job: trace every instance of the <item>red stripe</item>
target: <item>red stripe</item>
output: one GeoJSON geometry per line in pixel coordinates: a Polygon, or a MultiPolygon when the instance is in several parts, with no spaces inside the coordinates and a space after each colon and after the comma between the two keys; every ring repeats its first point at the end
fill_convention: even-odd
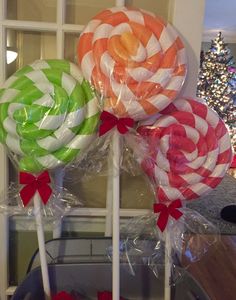
{"type": "Polygon", "coordinates": [[[219,122],[216,127],[215,129],[215,133],[217,138],[220,139],[226,134],[228,134],[228,131],[223,121],[221,120],[219,120],[219,122]]]}
{"type": "Polygon", "coordinates": [[[206,134],[205,139],[208,149],[208,152],[212,151],[216,149],[217,149],[218,145],[218,140],[216,138],[214,129],[210,126],[209,125],[208,130],[206,134]]]}
{"type": "Polygon", "coordinates": [[[206,178],[201,182],[212,188],[213,189],[221,182],[223,178],[219,177],[208,177],[206,178]]]}
{"type": "Polygon", "coordinates": [[[211,171],[203,167],[199,167],[201,168],[198,168],[195,172],[199,175],[203,177],[208,177],[213,173],[211,171]]]}
{"type": "Polygon", "coordinates": [[[180,191],[184,197],[186,199],[184,200],[189,200],[198,198],[199,196],[199,195],[195,193],[190,189],[192,188],[182,188],[184,189],[180,189],[180,191]]]}
{"type": "Polygon", "coordinates": [[[188,100],[188,101],[191,106],[193,113],[199,116],[204,119],[206,119],[206,118],[208,111],[209,107],[208,109],[207,105],[201,103],[194,100],[188,100]]]}
{"type": "Polygon", "coordinates": [[[157,193],[156,191],[157,195],[157,198],[159,201],[160,202],[168,201],[172,200],[168,198],[161,186],[157,187],[157,193]]]}
{"type": "Polygon", "coordinates": [[[187,182],[180,176],[174,173],[168,173],[169,183],[170,181],[170,186],[177,188],[181,187],[188,186],[188,182],[187,182]]]}
{"type": "Polygon", "coordinates": [[[218,155],[217,164],[227,164],[231,162],[232,158],[232,152],[231,148],[227,150],[222,153],[221,153],[218,155]]]}
{"type": "Polygon", "coordinates": [[[172,115],[180,124],[184,124],[189,126],[195,128],[195,119],[193,114],[189,112],[177,111],[173,113],[172,114],[172,115]]]}
{"type": "Polygon", "coordinates": [[[196,145],[196,146],[198,150],[198,157],[205,156],[208,152],[208,150],[207,145],[205,140],[199,132],[200,136],[198,142],[196,145]]]}

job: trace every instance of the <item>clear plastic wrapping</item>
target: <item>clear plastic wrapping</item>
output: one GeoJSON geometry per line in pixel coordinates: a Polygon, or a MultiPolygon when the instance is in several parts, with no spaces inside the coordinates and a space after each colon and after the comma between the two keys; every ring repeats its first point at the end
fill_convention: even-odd
{"type": "MultiPolygon", "coordinates": [[[[220,234],[218,228],[195,211],[183,207],[180,211],[184,214],[177,222],[170,218],[165,231],[161,232],[157,226],[157,215],[152,213],[131,219],[126,225],[121,228],[121,236],[123,241],[120,246],[120,261],[128,265],[128,271],[135,276],[135,271],[136,265],[144,264],[149,266],[157,278],[162,273],[168,261],[172,271],[172,279],[171,283],[174,284],[179,281],[187,268],[192,264],[200,260],[209,250],[212,246],[220,241],[220,234]]],[[[112,258],[112,247],[108,251],[108,256],[112,258]]]]}

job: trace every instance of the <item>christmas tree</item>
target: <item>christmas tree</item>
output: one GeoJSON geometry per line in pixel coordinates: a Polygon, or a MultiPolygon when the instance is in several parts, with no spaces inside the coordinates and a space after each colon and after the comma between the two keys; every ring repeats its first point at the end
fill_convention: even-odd
{"type": "Polygon", "coordinates": [[[197,96],[205,100],[209,106],[215,110],[228,126],[235,153],[236,151],[236,70],[231,52],[224,40],[220,31],[216,38],[212,40],[210,49],[206,53],[201,55],[201,63],[197,91],[197,96]]]}

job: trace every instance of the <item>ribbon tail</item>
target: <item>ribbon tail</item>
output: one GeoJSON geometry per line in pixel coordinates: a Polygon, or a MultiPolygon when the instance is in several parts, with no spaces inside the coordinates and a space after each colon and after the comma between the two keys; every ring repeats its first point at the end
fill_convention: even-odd
{"type": "Polygon", "coordinates": [[[177,209],[174,210],[174,211],[169,214],[176,220],[177,220],[184,214],[182,212],[177,209]]]}
{"type": "Polygon", "coordinates": [[[36,188],[31,185],[27,185],[23,187],[20,192],[20,195],[24,206],[27,206],[35,194],[36,190],[36,188]]]}
{"type": "Polygon", "coordinates": [[[162,232],[164,231],[166,227],[168,222],[168,218],[169,216],[168,212],[166,212],[162,211],[161,213],[160,211],[160,214],[157,220],[157,223],[156,223],[159,228],[161,231],[162,232]]]}
{"type": "Polygon", "coordinates": [[[38,187],[38,191],[43,203],[45,204],[43,205],[46,205],[52,193],[52,190],[50,186],[46,184],[40,187],[38,187]]]}

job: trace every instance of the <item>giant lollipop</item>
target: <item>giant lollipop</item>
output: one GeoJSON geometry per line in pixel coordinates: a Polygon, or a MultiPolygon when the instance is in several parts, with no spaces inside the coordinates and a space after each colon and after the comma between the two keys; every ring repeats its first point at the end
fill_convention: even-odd
{"type": "Polygon", "coordinates": [[[77,157],[91,142],[95,135],[99,119],[98,106],[95,96],[88,82],[84,80],[77,66],[64,60],[40,60],[21,69],[8,79],[0,91],[0,141],[6,145],[11,155],[20,170],[20,183],[24,185],[20,193],[24,207],[33,199],[34,205],[34,214],[36,221],[40,257],[44,291],[46,300],[50,299],[50,288],[45,248],[44,235],[41,212],[41,200],[46,205],[52,193],[50,185],[51,180],[47,171],[37,175],[38,172],[48,169],[53,169],[61,165],[66,165],[77,157]]]}
{"type": "Polygon", "coordinates": [[[26,66],[17,72],[6,81],[0,92],[0,141],[7,146],[10,151],[19,159],[19,169],[31,172],[38,172],[44,169],[52,169],[61,165],[64,165],[75,159],[78,154],[87,147],[95,136],[97,126],[99,118],[97,101],[91,88],[88,82],[84,80],[78,67],[73,64],[63,60],[39,60],[30,65],[26,66]]]}
{"type": "Polygon", "coordinates": [[[105,10],[93,18],[85,28],[80,37],[78,45],[78,58],[81,68],[86,79],[93,83],[96,88],[104,97],[104,109],[112,113],[118,117],[130,117],[135,120],[141,120],[163,109],[176,97],[182,86],[186,73],[186,59],[184,46],[173,27],[151,13],[137,9],[131,9],[124,7],[118,7],[105,10]]]}
{"type": "Polygon", "coordinates": [[[213,110],[204,104],[192,99],[178,99],[171,104],[157,116],[144,122],[138,129],[139,133],[148,141],[151,159],[144,160],[142,164],[149,177],[155,182],[157,198],[160,202],[180,200],[190,200],[199,197],[205,193],[210,191],[220,183],[230,165],[232,157],[232,153],[230,139],[227,128],[224,123],[213,110]]]}

